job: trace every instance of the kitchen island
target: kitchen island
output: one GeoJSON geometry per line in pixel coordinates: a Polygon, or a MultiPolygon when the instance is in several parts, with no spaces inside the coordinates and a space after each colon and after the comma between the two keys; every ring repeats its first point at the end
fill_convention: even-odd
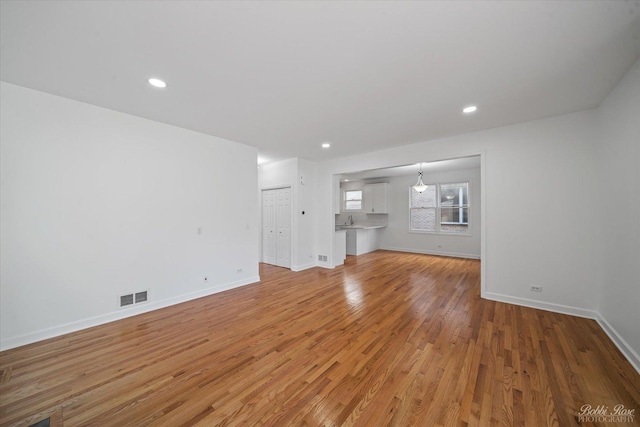
{"type": "Polygon", "coordinates": [[[346,230],[346,255],[359,255],[377,250],[380,245],[380,230],[386,226],[378,225],[359,225],[336,225],[336,231],[346,230]]]}

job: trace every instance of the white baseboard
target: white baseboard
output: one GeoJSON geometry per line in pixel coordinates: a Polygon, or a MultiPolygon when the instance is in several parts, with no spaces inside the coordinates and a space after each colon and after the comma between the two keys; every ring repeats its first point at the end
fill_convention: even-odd
{"type": "Polygon", "coordinates": [[[291,269],[292,271],[297,272],[305,270],[311,268],[316,267],[316,264],[314,263],[310,263],[300,266],[292,266],[291,269]]]}
{"type": "Polygon", "coordinates": [[[607,335],[639,374],[640,374],[640,357],[638,354],[607,321],[599,312],[576,307],[540,301],[494,293],[490,292],[486,292],[481,296],[485,299],[533,308],[548,311],[596,320],[607,335]]]}
{"type": "Polygon", "coordinates": [[[0,351],[2,351],[70,333],[148,312],[224,291],[258,282],[260,281],[259,275],[241,280],[222,284],[215,286],[162,300],[143,304],[88,318],[51,327],[16,337],[0,340],[0,351]]]}
{"type": "Polygon", "coordinates": [[[525,298],[517,297],[490,292],[486,292],[481,296],[486,299],[501,302],[554,312],[557,313],[592,319],[596,319],[597,313],[594,311],[572,306],[563,305],[559,304],[525,298]]]}
{"type": "MultiPolygon", "coordinates": [[[[0,341],[0,351],[6,350],[107,323],[170,306],[191,300],[247,285],[260,281],[260,276],[249,278],[220,285],[170,298],[93,317],[48,328],[20,336],[0,341]]],[[[600,313],[592,310],[524,298],[516,297],[490,292],[486,292],[481,296],[486,299],[501,302],[596,320],[612,341],[639,374],[640,372],[640,356],[600,313]]],[[[317,266],[314,264],[309,264],[292,271],[300,271],[317,266]]],[[[318,265],[324,268],[332,268],[325,265],[318,265]]],[[[406,249],[401,252],[411,252],[406,249]]],[[[384,250],[397,250],[386,248],[384,250]]]]}
{"type": "Polygon", "coordinates": [[[475,259],[480,259],[480,256],[475,254],[469,254],[450,252],[440,251],[426,250],[409,248],[393,247],[387,246],[383,246],[378,249],[384,250],[402,252],[414,253],[430,255],[445,256],[460,258],[475,259]]]}
{"type": "Polygon", "coordinates": [[[596,313],[597,315],[596,320],[601,327],[613,342],[636,370],[640,375],[640,356],[600,313],[596,313]]]}

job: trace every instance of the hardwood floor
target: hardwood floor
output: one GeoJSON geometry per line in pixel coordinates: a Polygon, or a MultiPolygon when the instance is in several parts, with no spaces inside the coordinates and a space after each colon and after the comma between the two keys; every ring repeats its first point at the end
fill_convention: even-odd
{"type": "MultiPolygon", "coordinates": [[[[163,425],[375,426],[500,425],[554,426],[603,425],[607,423],[579,422],[577,415],[582,405],[635,408],[635,426],[640,422],[640,377],[594,321],[479,299],[480,261],[379,251],[357,257],[349,257],[345,266],[330,270],[316,268],[297,273],[261,264],[262,282],[120,321],[0,353],[0,426],[28,425],[52,415],[52,425],[132,426],[163,425]]],[[[615,422],[607,425],[632,425],[615,422]]]]}

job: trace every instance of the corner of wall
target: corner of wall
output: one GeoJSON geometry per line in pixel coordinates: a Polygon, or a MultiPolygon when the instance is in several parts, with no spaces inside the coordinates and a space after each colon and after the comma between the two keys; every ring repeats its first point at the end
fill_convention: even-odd
{"type": "Polygon", "coordinates": [[[489,300],[527,307],[547,311],[591,319],[597,319],[597,314],[595,311],[586,309],[579,307],[571,306],[524,298],[507,295],[491,292],[485,292],[482,297],[489,300]]]}
{"type": "Polygon", "coordinates": [[[598,311],[596,315],[595,319],[601,327],[613,342],[634,368],[640,375],[640,356],[632,347],[611,325],[598,311]]]}

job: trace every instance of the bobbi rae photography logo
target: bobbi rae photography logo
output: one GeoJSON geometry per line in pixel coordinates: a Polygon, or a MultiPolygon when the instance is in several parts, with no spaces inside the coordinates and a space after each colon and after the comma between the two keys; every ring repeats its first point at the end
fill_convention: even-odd
{"type": "Polygon", "coordinates": [[[635,418],[635,409],[630,409],[621,404],[616,405],[612,408],[603,405],[593,406],[590,404],[584,404],[580,409],[577,415],[578,422],[607,422],[611,423],[615,422],[628,423],[634,422],[635,418]]]}

